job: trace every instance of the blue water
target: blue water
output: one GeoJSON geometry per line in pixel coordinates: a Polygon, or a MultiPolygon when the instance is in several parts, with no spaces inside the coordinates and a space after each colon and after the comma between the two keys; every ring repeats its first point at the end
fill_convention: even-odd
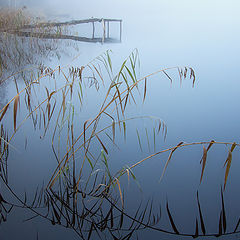
{"type": "MultiPolygon", "coordinates": [[[[112,49],[113,70],[117,72],[124,60],[134,49],[138,49],[140,61],[139,78],[168,67],[193,67],[196,77],[194,89],[188,76],[181,85],[177,70],[173,70],[166,72],[173,78],[173,84],[162,72],[147,78],[147,90],[146,99],[143,104],[144,82],[139,84],[139,93],[135,89],[136,105],[132,102],[126,108],[126,119],[138,116],[138,119],[126,121],[126,140],[124,140],[123,126],[116,130],[116,148],[105,136],[99,135],[105,140],[108,151],[109,166],[113,175],[124,166],[130,166],[150,155],[176,145],[180,142],[186,143],[211,141],[224,142],[238,142],[240,116],[237,103],[239,96],[239,35],[238,28],[240,19],[238,13],[239,5],[238,1],[197,1],[193,2],[185,0],[180,3],[176,1],[140,1],[114,3],[109,1],[99,2],[77,3],[72,0],[68,3],[51,1],[40,6],[34,3],[19,2],[52,19],[59,21],[92,17],[117,18],[123,19],[123,38],[121,44],[107,44],[75,43],[67,46],[66,42],[60,44],[59,48],[60,60],[55,56],[43,58],[43,65],[52,67],[69,65],[78,66],[84,65],[107,50],[112,49]],[[153,116],[162,120],[167,126],[166,140],[161,133],[154,138],[153,132],[155,124],[153,119],[142,119],[141,116],[153,116]],[[136,129],[140,135],[142,150],[139,145],[136,129]],[[71,60],[78,55],[77,59],[71,60]]],[[[133,217],[141,201],[144,207],[148,200],[153,199],[153,212],[157,213],[161,204],[162,217],[156,227],[173,232],[166,209],[167,200],[171,213],[179,233],[194,234],[197,216],[200,235],[201,233],[197,196],[198,192],[207,234],[216,234],[219,230],[219,216],[221,209],[221,185],[223,188],[225,169],[223,165],[227,158],[230,146],[221,145],[213,145],[208,154],[202,183],[200,185],[201,167],[200,162],[203,150],[202,145],[190,146],[177,149],[174,153],[162,180],[160,178],[169,153],[158,154],[132,169],[138,181],[130,177],[130,182],[126,174],[119,180],[126,200],[126,211],[133,217]]],[[[44,139],[40,138],[45,131],[35,129],[29,119],[18,131],[11,143],[8,163],[9,181],[15,192],[23,199],[25,190],[32,199],[36,187],[47,183],[56,166],[56,160],[51,148],[51,136],[52,131],[48,131],[44,139]]],[[[65,239],[80,239],[72,230],[56,226],[39,218],[22,223],[22,220],[32,216],[30,212],[24,209],[17,209],[8,215],[7,222],[0,225],[0,239],[38,239],[65,239]]],[[[238,188],[239,150],[237,146],[233,153],[232,163],[224,196],[227,225],[227,232],[233,231],[239,218],[239,192],[238,188]]],[[[93,88],[84,87],[83,108],[79,108],[77,94],[71,102],[75,107],[74,125],[76,138],[83,129],[83,122],[93,118],[97,113],[106,93],[106,87],[101,86],[98,92],[93,88]]],[[[190,237],[165,234],[156,230],[146,229],[136,231],[131,239],[176,239],[190,239],[190,237]]],[[[3,102],[9,101],[16,93],[15,84],[10,82],[7,86],[3,102]]],[[[10,134],[13,130],[12,106],[3,124],[10,134]]],[[[59,150],[59,155],[64,156],[66,133],[63,129],[59,150]]],[[[98,156],[102,147],[97,140],[91,148],[92,153],[98,156]]],[[[54,89],[54,80],[44,80],[40,86],[54,89]]],[[[24,114],[24,100],[22,99],[18,116],[19,123],[24,114]]],[[[111,119],[105,116],[99,128],[111,124],[111,119]]],[[[36,91],[39,98],[46,95],[45,90],[41,91],[37,86],[36,91]]],[[[237,239],[239,234],[222,237],[221,239],[237,239]]],[[[2,183],[2,192],[11,199],[11,196],[2,183]]],[[[104,169],[103,163],[99,163],[95,168],[104,169]]],[[[103,239],[113,239],[107,232],[103,239]]],[[[61,85],[64,78],[60,77],[57,84],[61,85]]],[[[116,36],[116,25],[111,25],[116,36]]],[[[19,89],[25,85],[19,81],[19,89]]],[[[92,240],[100,237],[93,234],[92,240]]],[[[118,187],[114,195],[119,196],[118,187]]],[[[54,127],[54,119],[49,126],[54,127]]],[[[83,31],[81,28],[73,31],[83,31]]],[[[81,154],[76,156],[81,160],[81,154]]]]}

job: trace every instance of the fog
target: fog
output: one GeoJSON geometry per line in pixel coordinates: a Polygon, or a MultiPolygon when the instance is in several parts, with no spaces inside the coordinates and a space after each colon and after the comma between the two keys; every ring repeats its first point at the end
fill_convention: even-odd
{"type": "MultiPolygon", "coordinates": [[[[127,118],[142,116],[157,116],[167,123],[168,130],[166,143],[161,140],[157,144],[157,150],[163,148],[164,144],[171,147],[181,142],[192,142],[216,140],[222,142],[236,142],[239,137],[239,129],[240,113],[233,108],[238,100],[240,84],[239,77],[239,48],[240,36],[239,32],[240,20],[239,10],[240,4],[239,0],[130,0],[89,0],[85,1],[77,0],[40,0],[0,0],[0,7],[9,6],[15,8],[26,6],[28,11],[52,21],[62,21],[75,19],[98,18],[114,18],[123,20],[123,34],[121,43],[111,44],[76,42],[78,51],[73,48],[73,53],[66,47],[60,58],[43,59],[44,65],[53,67],[73,65],[84,66],[93,59],[109,49],[113,50],[111,57],[118,71],[125,59],[136,47],[140,54],[140,76],[144,76],[164,68],[178,66],[183,67],[188,66],[193,68],[196,74],[196,83],[193,89],[191,81],[184,80],[181,88],[178,80],[178,71],[172,85],[166,76],[158,74],[151,78],[148,76],[146,101],[136,106],[132,103],[126,111],[127,118]]],[[[189,199],[183,193],[192,183],[192,179],[199,184],[200,165],[189,167],[189,163],[194,162],[197,155],[197,165],[202,157],[195,152],[187,151],[178,160],[170,172],[170,185],[165,181],[159,185],[160,162],[150,162],[136,172],[143,180],[141,184],[145,189],[146,199],[153,194],[158,197],[156,192],[165,197],[159,186],[173,194],[171,204],[184,211],[181,204],[189,203],[189,199]],[[187,179],[189,172],[193,174],[191,180],[187,179]],[[191,170],[184,175],[187,169],[191,170]]],[[[14,180],[21,179],[18,183],[22,189],[24,181],[33,183],[43,176],[51,174],[51,169],[55,169],[55,160],[48,156],[51,154],[46,141],[46,146],[42,144],[42,138],[35,134],[29,142],[29,152],[24,156],[24,150],[20,153],[13,151],[10,161],[13,167],[10,175],[14,180]],[[29,169],[31,165],[37,173],[35,177],[29,169]],[[42,149],[37,155],[35,149],[42,149]],[[49,169],[49,160],[53,160],[49,169]]],[[[139,152],[134,123],[127,127],[129,145],[111,158],[114,162],[116,168],[131,164],[139,159],[139,152]]],[[[86,94],[87,99],[82,106],[87,108],[78,116],[77,129],[83,116],[95,116],[101,102],[90,87],[86,94]]],[[[12,226],[23,234],[21,226],[10,222],[0,233],[8,239],[16,239],[17,231],[12,231],[12,226]]],[[[45,228],[36,222],[36,226],[42,227],[41,237],[57,234],[51,239],[75,239],[56,231],[54,234],[51,228],[45,228]]],[[[216,164],[221,170],[228,153],[219,151],[214,155],[212,163],[216,164]]],[[[207,203],[210,209],[216,206],[215,199],[207,195],[200,201],[207,203]]],[[[23,146],[23,136],[19,134],[12,146],[23,146]]],[[[147,135],[145,122],[140,121],[137,126],[141,129],[146,140],[147,135]]],[[[219,178],[220,174],[213,165],[208,174],[215,173],[210,176],[219,178]]],[[[32,129],[25,125],[24,135],[32,137],[32,129]]],[[[119,34],[119,25],[111,25],[111,34],[115,31],[119,34]]],[[[213,193],[211,185],[205,187],[206,192],[213,193]]],[[[136,196],[130,194],[128,197],[133,200],[133,206],[136,207],[134,200],[136,196]]],[[[11,115],[11,121],[6,122],[12,130],[12,110],[11,115]]],[[[92,31],[92,25],[87,25],[87,30],[92,31]]],[[[233,185],[238,189],[238,178],[233,185]]],[[[239,162],[238,164],[235,173],[238,177],[239,162]]],[[[30,234],[35,234],[35,229],[31,228],[30,234]]],[[[12,81],[12,89],[16,90],[15,85],[12,81]]],[[[231,199],[237,202],[235,195],[231,199]]],[[[214,183],[218,184],[218,180],[214,179],[214,183]]],[[[219,184],[215,190],[220,189],[219,184]]],[[[236,203],[233,208],[240,205],[236,203]]],[[[12,219],[16,221],[13,214],[12,219]]]]}
{"type": "Polygon", "coordinates": [[[205,0],[181,0],[156,0],[140,1],[134,0],[128,1],[124,0],[118,1],[114,0],[94,0],[82,1],[70,0],[66,1],[60,0],[44,0],[40,1],[30,0],[0,0],[0,6],[9,5],[20,7],[26,6],[32,10],[37,14],[53,19],[58,20],[63,18],[76,19],[83,19],[92,17],[107,18],[119,18],[124,20],[124,28],[128,34],[134,33],[137,38],[144,35],[153,34],[158,38],[170,33],[170,37],[178,37],[184,35],[194,36],[208,38],[214,36],[219,38],[223,34],[237,34],[237,30],[240,23],[240,19],[238,11],[240,4],[239,0],[213,0],[209,1],[205,0]]]}
{"type": "Polygon", "coordinates": [[[19,7],[26,6],[40,10],[48,14],[68,14],[76,18],[84,18],[93,16],[96,17],[108,17],[121,18],[136,21],[141,21],[142,20],[147,21],[149,17],[152,20],[156,20],[168,18],[168,22],[173,23],[184,23],[188,25],[184,27],[198,23],[199,24],[203,24],[209,21],[218,24],[226,24],[230,22],[234,24],[239,23],[238,11],[240,4],[240,2],[236,0],[213,0],[209,1],[205,0],[197,0],[193,1],[189,0],[159,0],[161,1],[156,0],[140,1],[134,0],[128,1],[124,0],[118,1],[114,0],[102,0],[100,1],[96,0],[82,1],[70,0],[66,1],[60,0],[50,0],[52,1],[44,0],[40,1],[30,0],[0,0],[0,5],[10,5],[19,7]]]}
{"type": "MultiPolygon", "coordinates": [[[[44,0],[40,1],[32,0],[0,0],[0,6],[13,5],[11,6],[21,7],[25,6],[35,14],[42,16],[53,21],[59,21],[77,19],[84,19],[93,17],[104,18],[114,18],[123,20],[123,40],[121,46],[106,46],[107,49],[119,48],[123,57],[127,54],[134,48],[138,48],[142,56],[142,62],[149,66],[151,58],[151,65],[156,65],[156,68],[153,67],[145,71],[153,71],[161,65],[165,64],[165,66],[186,65],[196,66],[196,64],[206,64],[211,68],[218,58],[221,64],[236,64],[237,55],[235,54],[238,49],[240,38],[239,30],[240,20],[238,11],[240,6],[239,0],[213,0],[209,1],[205,0],[155,0],[141,1],[133,0],[129,1],[123,0],[119,1],[113,0],[94,0],[82,1],[70,0],[66,1],[60,0],[44,0]],[[231,57],[233,63],[228,63],[231,57]]],[[[86,50],[89,52],[97,46],[92,45],[86,50]]],[[[92,54],[97,55],[102,51],[102,47],[98,52],[92,54]]]]}

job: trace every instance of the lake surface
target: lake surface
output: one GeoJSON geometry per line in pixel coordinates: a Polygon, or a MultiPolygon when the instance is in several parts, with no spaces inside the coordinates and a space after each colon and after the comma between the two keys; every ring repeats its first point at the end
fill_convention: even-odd
{"type": "MultiPolygon", "coordinates": [[[[27,6],[28,11],[32,10],[50,20],[59,22],[79,19],[98,18],[123,19],[122,43],[90,43],[67,40],[34,40],[28,45],[30,38],[14,37],[1,47],[1,52],[9,48],[14,57],[6,61],[8,68],[3,71],[2,79],[6,79],[0,89],[1,109],[9,103],[7,110],[2,119],[1,152],[0,239],[186,239],[213,239],[217,236],[221,239],[239,239],[240,200],[239,187],[239,126],[240,114],[236,104],[239,97],[239,45],[240,35],[238,28],[240,22],[238,1],[155,1],[134,1],[129,2],[91,1],[83,3],[55,1],[38,3],[32,1],[16,3],[17,7],[27,6]]],[[[92,38],[92,25],[88,23],[68,29],[71,34],[92,38]]],[[[111,37],[119,39],[119,23],[110,23],[111,37]]],[[[101,37],[102,26],[100,22],[96,27],[96,36],[101,37]]],[[[4,6],[9,3],[0,2],[4,6]]]]}

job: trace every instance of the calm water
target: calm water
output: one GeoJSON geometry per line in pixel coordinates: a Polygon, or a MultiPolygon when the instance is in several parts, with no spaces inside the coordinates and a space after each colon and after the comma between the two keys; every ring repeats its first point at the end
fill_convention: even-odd
{"type": "MultiPolygon", "coordinates": [[[[16,3],[17,6],[26,6],[54,21],[63,21],[96,17],[123,19],[122,43],[108,44],[76,42],[66,40],[40,42],[41,46],[30,51],[25,45],[21,50],[30,61],[19,60],[20,64],[14,65],[14,61],[9,63],[7,75],[22,69],[43,64],[43,68],[61,66],[63,73],[55,72],[55,78],[45,77],[31,89],[31,98],[32,110],[47,98],[47,90],[53,93],[50,102],[53,114],[49,123],[47,101],[28,120],[24,120],[29,111],[26,106],[28,101],[25,92],[21,93],[16,122],[17,130],[10,142],[7,163],[2,160],[1,196],[9,203],[1,202],[0,212],[2,215],[0,229],[1,239],[150,239],[192,239],[191,235],[210,235],[198,239],[212,239],[214,235],[225,233],[220,239],[238,239],[239,233],[231,234],[237,225],[240,215],[238,182],[239,178],[239,145],[233,150],[230,170],[223,193],[226,164],[232,145],[223,143],[238,143],[240,115],[237,106],[239,95],[239,41],[240,35],[238,29],[240,18],[238,13],[239,5],[237,1],[158,1],[112,2],[108,1],[83,3],[54,1],[38,4],[33,1],[16,3]],[[131,53],[136,54],[136,48],[139,54],[140,67],[137,66],[136,74],[139,79],[159,70],[178,66],[179,68],[190,67],[194,69],[196,77],[194,89],[188,72],[181,85],[177,68],[165,71],[173,80],[172,84],[166,75],[160,72],[140,82],[138,88],[132,91],[134,101],[129,94],[130,101],[126,106],[125,115],[121,115],[121,105],[112,105],[99,120],[94,137],[88,149],[88,159],[84,158],[87,143],[83,141],[91,136],[92,124],[87,131],[83,130],[98,115],[110,84],[110,80],[102,62],[95,59],[93,63],[101,73],[93,72],[100,83],[94,84],[90,68],[86,71],[79,88],[77,76],[73,88],[72,98],[64,75],[72,81],[68,68],[85,66],[97,56],[103,56],[108,49],[113,51],[110,53],[114,75],[118,72],[124,61],[131,53]],[[202,168],[203,146],[207,149],[209,143],[192,145],[179,148],[174,152],[161,181],[160,179],[170,151],[155,155],[128,171],[111,187],[110,196],[93,194],[99,184],[106,185],[110,179],[109,175],[116,177],[119,170],[130,167],[142,159],[179,144],[207,142],[213,140],[222,144],[214,144],[209,150],[201,184],[200,180],[202,168]],[[73,142],[83,133],[73,149],[80,148],[64,167],[64,171],[58,176],[51,192],[46,187],[57,166],[57,161],[66,160],[65,154],[73,142]],[[74,176],[79,174],[83,161],[85,161],[80,181],[76,208],[73,199],[73,190],[74,176]],[[120,126],[116,123],[113,135],[112,121],[118,121],[118,113],[121,121],[120,126]],[[66,95],[66,112],[63,116],[63,95],[66,95]],[[108,161],[109,173],[104,163],[105,157],[108,161]],[[164,133],[163,122],[167,127],[166,139],[164,133]],[[122,197],[124,201],[124,216],[122,213],[122,197]],[[160,120],[162,124],[160,134],[158,130],[160,120]],[[89,162],[95,163],[92,171],[89,162]],[[53,192],[64,199],[60,201],[53,192]],[[6,214],[12,203],[14,207],[6,214]],[[75,212],[80,218],[74,220],[75,212]],[[3,182],[8,179],[8,186],[3,182]],[[101,76],[105,82],[103,87],[101,76]],[[144,103],[144,88],[146,93],[144,103]],[[6,170],[8,177],[3,174],[6,170]]],[[[11,78],[1,86],[0,94],[2,107],[17,94],[15,82],[11,78]]],[[[4,129],[10,138],[14,132],[14,102],[12,102],[2,121],[4,129]]],[[[75,34],[91,37],[91,25],[87,24],[71,30],[75,34]]],[[[21,75],[17,74],[16,78],[19,91],[26,86],[21,75]]],[[[119,26],[115,23],[111,25],[111,35],[117,39],[119,26]]],[[[25,70],[25,79],[31,79],[32,75],[31,71],[25,70]]],[[[114,97],[114,86],[108,97],[107,102],[114,97]]],[[[96,33],[101,35],[101,24],[96,26],[96,33]]],[[[132,77],[127,74],[129,83],[132,77]]],[[[0,2],[3,6],[9,3],[0,2]]]]}

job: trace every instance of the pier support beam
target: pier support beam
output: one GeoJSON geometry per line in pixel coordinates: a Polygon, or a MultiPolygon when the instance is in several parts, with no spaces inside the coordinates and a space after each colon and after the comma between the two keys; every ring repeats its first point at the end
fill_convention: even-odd
{"type": "Polygon", "coordinates": [[[94,39],[95,35],[95,25],[93,21],[92,23],[93,30],[92,35],[92,39],[94,39]]]}
{"type": "Polygon", "coordinates": [[[120,21],[120,43],[122,40],[122,20],[118,20],[120,21]]]}

